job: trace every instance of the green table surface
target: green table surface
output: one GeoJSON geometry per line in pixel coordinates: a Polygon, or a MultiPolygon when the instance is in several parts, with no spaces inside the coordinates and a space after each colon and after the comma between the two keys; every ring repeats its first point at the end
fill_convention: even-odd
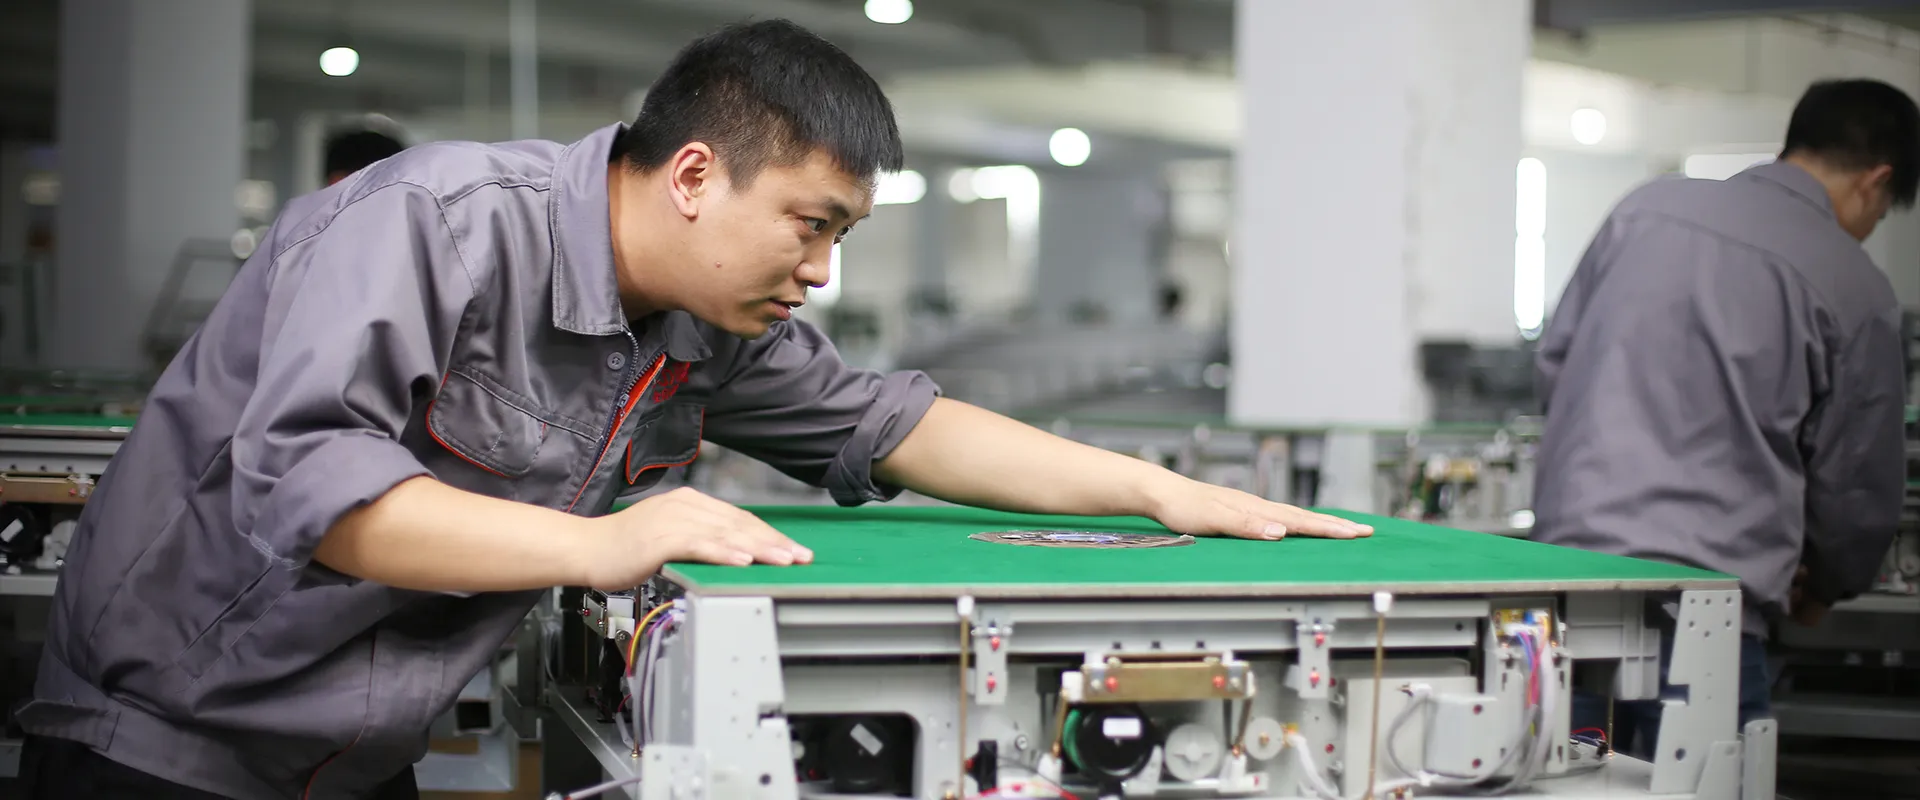
{"type": "Polygon", "coordinates": [[[799,598],[918,597],[1258,597],[1356,595],[1385,591],[1433,594],[1733,588],[1733,578],[1718,573],[1380,517],[1325,510],[1376,527],[1374,536],[1356,541],[1292,537],[1275,542],[1202,537],[1189,546],[1131,549],[1075,549],[1009,545],[971,540],[972,533],[1016,529],[1049,529],[1165,533],[1164,527],[1145,519],[1030,516],[959,507],[886,507],[765,506],[747,508],[816,553],[811,565],[730,567],[699,564],[669,564],[665,575],[697,594],[799,598]]]}

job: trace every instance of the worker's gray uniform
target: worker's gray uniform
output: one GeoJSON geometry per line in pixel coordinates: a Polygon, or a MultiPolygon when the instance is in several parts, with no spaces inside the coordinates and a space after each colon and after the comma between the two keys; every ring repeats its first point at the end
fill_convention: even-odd
{"type": "Polygon", "coordinates": [[[1748,603],[1744,632],[1764,637],[1768,618],[1783,611],[1796,565],[1807,559],[1809,593],[1828,602],[1868,588],[1895,534],[1903,492],[1903,367],[1897,302],[1888,279],[1837,222],[1824,186],[1801,168],[1780,162],[1758,166],[1726,181],[1662,179],[1634,191],[1613,210],[1575,272],[1543,337],[1538,362],[1547,419],[1539,453],[1534,536],[1539,541],[1713,569],[1739,577],[1748,603]]]}
{"type": "Polygon", "coordinates": [[[64,566],[34,700],[18,714],[28,732],[81,741],[128,766],[185,785],[240,798],[352,797],[405,769],[425,753],[429,726],[508,637],[542,592],[458,596],[398,590],[338,574],[309,559],[334,520],[406,479],[424,474],[461,489],[587,515],[603,514],[617,496],[657,482],[665,466],[693,460],[702,437],[757,457],[852,504],[890,496],[870,472],[932,405],[936,388],[920,373],[878,374],[846,367],[820,332],[799,322],[776,324],[765,337],[745,342],[676,311],[628,324],[617,296],[606,185],[613,125],[565,148],[552,143],[436,144],[413,148],[325,191],[292,201],[207,321],[158,381],[142,414],[87,506],[64,566]]]}

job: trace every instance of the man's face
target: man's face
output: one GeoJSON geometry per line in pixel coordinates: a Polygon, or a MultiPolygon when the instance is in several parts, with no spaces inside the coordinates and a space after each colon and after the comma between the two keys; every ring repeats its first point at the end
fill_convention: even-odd
{"type": "Polygon", "coordinates": [[[832,249],[850,230],[853,224],[871,213],[872,193],[870,185],[839,170],[831,158],[817,151],[796,166],[767,166],[743,189],[721,174],[701,202],[688,246],[693,262],[683,300],[687,312],[744,339],[763,335],[774,322],[790,318],[810,288],[824,286],[832,278],[829,267],[832,249]]]}

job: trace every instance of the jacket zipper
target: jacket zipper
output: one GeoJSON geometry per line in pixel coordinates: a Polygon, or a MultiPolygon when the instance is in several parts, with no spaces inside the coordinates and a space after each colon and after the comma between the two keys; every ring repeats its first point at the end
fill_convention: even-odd
{"type": "Polygon", "coordinates": [[[602,439],[602,450],[609,446],[618,429],[624,410],[630,401],[632,392],[638,389],[636,385],[642,376],[638,371],[641,367],[639,342],[628,327],[621,329],[630,342],[630,355],[622,379],[623,390],[611,410],[607,427],[602,439]]]}
{"type": "MultiPolygon", "coordinates": [[[[596,460],[573,499],[566,508],[566,512],[571,512],[592,482],[610,450],[620,426],[638,399],[635,393],[644,393],[651,384],[666,360],[666,355],[663,351],[649,363],[644,372],[630,378],[623,374],[623,382],[626,388],[619,396],[611,414],[596,460]]],[[[632,345],[632,364],[637,365],[639,361],[639,343],[630,331],[624,331],[632,345]]]]}

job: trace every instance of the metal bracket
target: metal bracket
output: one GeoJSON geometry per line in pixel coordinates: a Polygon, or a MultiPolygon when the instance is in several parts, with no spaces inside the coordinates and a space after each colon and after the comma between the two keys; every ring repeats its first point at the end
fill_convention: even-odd
{"type": "Polygon", "coordinates": [[[17,503],[31,503],[55,505],[85,505],[95,486],[93,478],[88,475],[76,473],[63,476],[45,475],[19,475],[0,473],[0,498],[17,503]]]}
{"type": "Polygon", "coordinates": [[[1005,705],[1008,695],[1008,654],[1014,625],[1004,609],[983,608],[975,616],[972,631],[972,667],[970,691],[978,705],[1005,705]]]}
{"type": "Polygon", "coordinates": [[[1707,756],[1701,771],[1701,781],[1694,796],[1696,800],[1741,800],[1742,790],[1741,779],[1744,771],[1740,743],[1736,741],[1715,742],[1707,756]]]}
{"type": "Polygon", "coordinates": [[[1123,657],[1110,654],[1100,661],[1090,658],[1083,666],[1084,694],[1079,701],[1090,703],[1192,701],[1201,700],[1246,700],[1254,695],[1251,666],[1228,653],[1150,658],[1134,655],[1123,657]]]}
{"type": "Polygon", "coordinates": [[[639,800],[703,800],[710,796],[717,798],[723,796],[717,792],[710,794],[708,789],[713,788],[703,753],[693,748],[679,746],[651,745],[646,748],[642,758],[639,800]]]}
{"type": "Polygon", "coordinates": [[[1734,746],[1736,758],[1724,778],[1730,782],[1738,779],[1737,736],[1741,607],[1739,590],[1693,590],[1681,594],[1667,679],[1670,686],[1687,688],[1687,700],[1665,700],[1658,738],[1660,748],[1653,760],[1655,767],[1650,789],[1655,794],[1701,791],[1704,778],[1720,779],[1720,774],[1705,774],[1722,746],[1734,746]]]}
{"type": "Polygon", "coordinates": [[[711,757],[726,756],[718,767],[709,764],[701,786],[711,789],[712,795],[668,795],[676,800],[708,796],[733,800],[797,800],[797,788],[793,782],[773,780],[774,776],[792,773],[792,749],[784,710],[785,692],[772,601],[763,597],[707,597],[688,595],[678,607],[686,614],[678,644],[669,650],[663,683],[653,688],[662,705],[653,712],[660,734],[645,747],[649,755],[664,742],[697,749],[711,757]]]}
{"type": "Polygon", "coordinates": [[[1331,681],[1330,662],[1330,641],[1335,625],[1329,608],[1317,605],[1309,605],[1303,618],[1296,622],[1296,633],[1298,660],[1296,669],[1288,671],[1287,684],[1296,690],[1302,699],[1323,699],[1329,696],[1328,688],[1331,681]]]}
{"type": "Polygon", "coordinates": [[[1742,733],[1741,756],[1742,775],[1741,779],[1740,800],[1776,800],[1776,766],[1778,727],[1777,721],[1770,719],[1756,719],[1747,723],[1742,733]]]}

